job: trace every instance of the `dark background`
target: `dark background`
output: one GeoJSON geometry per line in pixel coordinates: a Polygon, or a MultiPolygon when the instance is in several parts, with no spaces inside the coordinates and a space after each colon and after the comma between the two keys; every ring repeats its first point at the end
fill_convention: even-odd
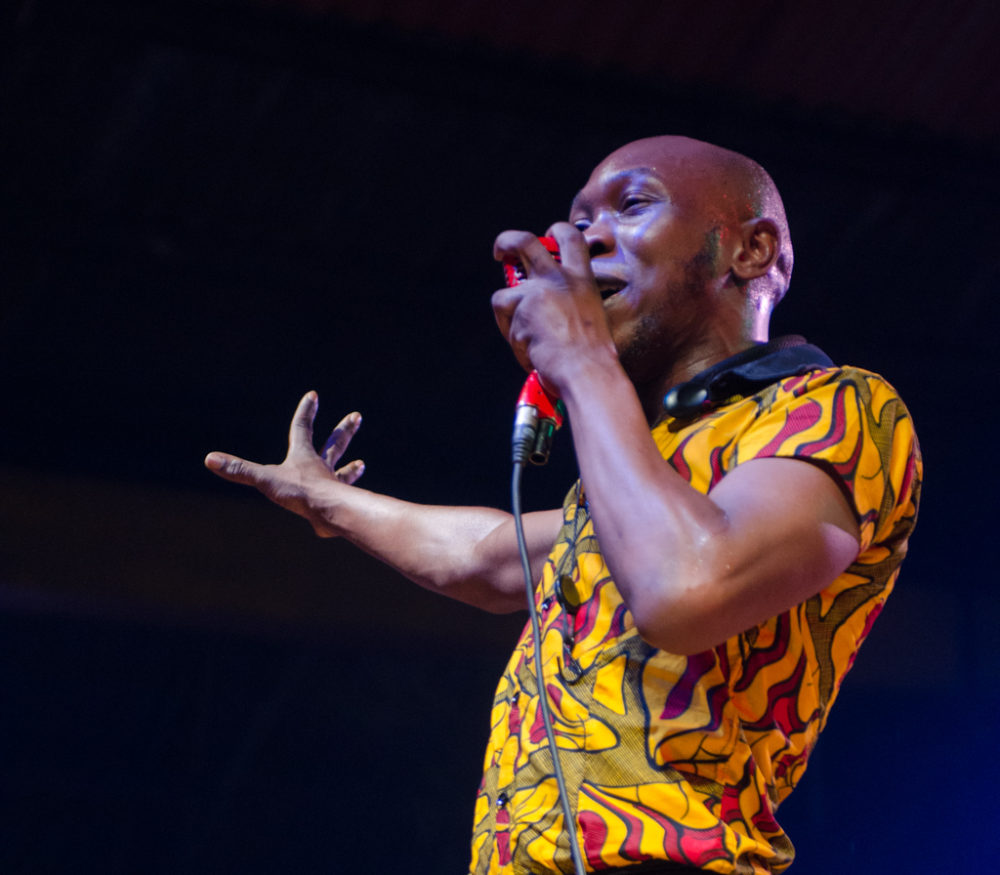
{"type": "MultiPolygon", "coordinates": [[[[321,392],[320,431],[354,408],[366,417],[351,453],[367,460],[366,486],[423,502],[507,504],[509,419],[521,376],[493,323],[488,296],[501,280],[490,255],[493,236],[507,226],[544,231],[606,152],[639,135],[682,132],[749,153],[770,170],[784,194],[797,250],[794,288],[777,312],[775,333],[803,333],[837,359],[884,373],[907,399],[922,441],[927,472],[923,511],[898,588],[850,677],[802,785],[781,811],[804,873],[988,872],[997,857],[998,602],[992,565],[997,304],[999,25],[994,2],[783,3],[529,2],[154,2],[34,0],[3,12],[0,364],[5,400],[0,445],[0,872],[462,872],[493,687],[523,617],[492,617],[427,595],[342,543],[316,540],[306,525],[202,470],[208,449],[277,461],[293,406],[307,388],[321,392]]],[[[551,466],[529,473],[528,507],[554,506],[574,477],[569,435],[560,435],[551,466]]]]}

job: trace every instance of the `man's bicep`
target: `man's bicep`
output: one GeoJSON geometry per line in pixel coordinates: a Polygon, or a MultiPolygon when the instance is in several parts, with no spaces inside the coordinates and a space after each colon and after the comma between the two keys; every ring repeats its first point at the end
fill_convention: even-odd
{"type": "Polygon", "coordinates": [[[736,585],[727,593],[727,613],[733,614],[737,632],[785,611],[822,591],[856,559],[859,549],[859,527],[853,507],[831,474],[819,466],[796,458],[761,458],[742,463],[724,477],[709,495],[726,513],[729,524],[726,539],[734,568],[736,585]]]}

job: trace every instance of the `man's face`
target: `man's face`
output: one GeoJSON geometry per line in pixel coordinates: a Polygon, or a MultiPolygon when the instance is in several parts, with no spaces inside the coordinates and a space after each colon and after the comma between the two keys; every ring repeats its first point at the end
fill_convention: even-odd
{"type": "Polygon", "coordinates": [[[582,231],[590,249],[592,268],[601,292],[612,337],[625,370],[636,384],[662,379],[684,355],[696,349],[710,328],[718,248],[727,226],[721,213],[705,208],[719,184],[710,162],[699,152],[703,144],[676,138],[658,138],[635,142],[617,151],[599,165],[572,204],[569,220],[582,231]]]}

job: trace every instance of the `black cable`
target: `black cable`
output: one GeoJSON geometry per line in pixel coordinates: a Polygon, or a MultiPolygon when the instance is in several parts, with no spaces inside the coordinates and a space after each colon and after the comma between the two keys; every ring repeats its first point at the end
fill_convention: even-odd
{"type": "Polygon", "coordinates": [[[585,871],[576,834],[576,823],[570,805],[555,740],[547,692],[544,682],[541,651],[542,645],[538,615],[535,604],[534,587],[522,521],[520,489],[524,463],[515,458],[512,479],[512,509],[518,545],[526,587],[528,606],[534,640],[535,672],[541,711],[564,817],[565,831],[568,837],[576,875],[585,875],[585,871]]]}

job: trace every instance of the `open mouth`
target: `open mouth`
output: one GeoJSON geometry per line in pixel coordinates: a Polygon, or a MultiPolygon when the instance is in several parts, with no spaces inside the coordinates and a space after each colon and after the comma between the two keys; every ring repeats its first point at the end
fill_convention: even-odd
{"type": "Polygon", "coordinates": [[[605,301],[622,291],[627,283],[616,281],[603,280],[598,282],[598,287],[602,300],[605,301]]]}

